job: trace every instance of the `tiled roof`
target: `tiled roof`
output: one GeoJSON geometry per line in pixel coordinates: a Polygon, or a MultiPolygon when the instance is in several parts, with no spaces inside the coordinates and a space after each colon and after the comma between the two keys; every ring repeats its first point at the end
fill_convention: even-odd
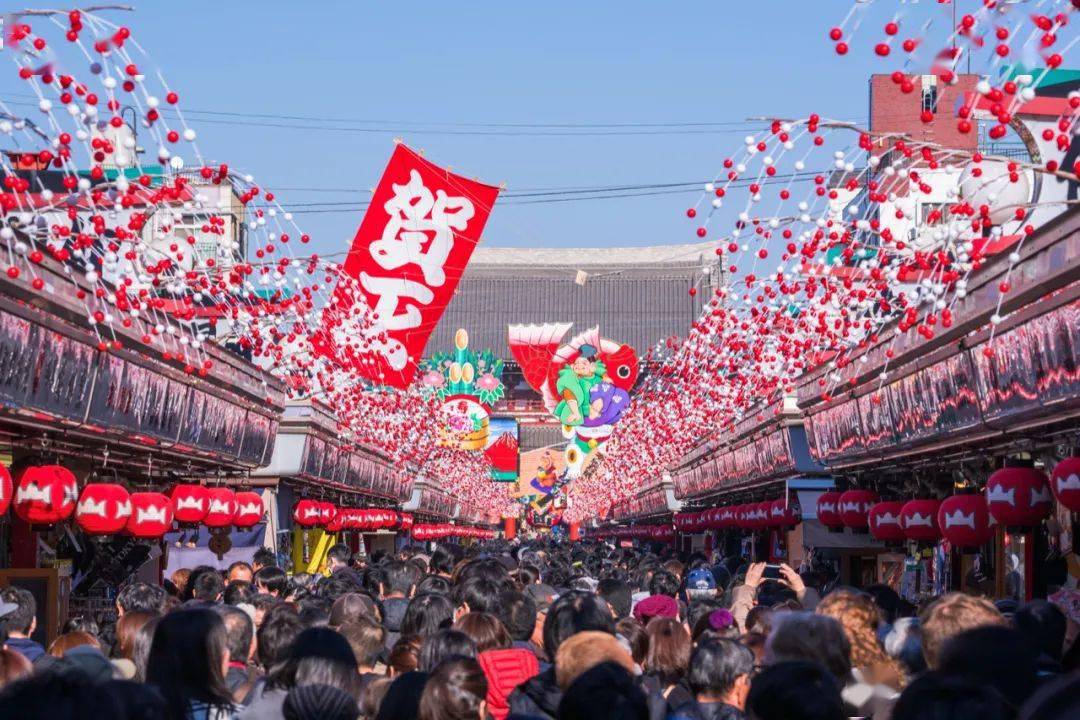
{"type": "Polygon", "coordinates": [[[427,345],[428,354],[451,348],[456,328],[467,329],[472,349],[490,348],[503,358],[510,359],[506,338],[508,325],[526,323],[573,322],[572,334],[599,324],[603,336],[632,345],[641,355],[656,343],[672,335],[685,335],[700,313],[703,299],[709,295],[708,288],[701,288],[701,266],[713,256],[713,243],[640,248],[545,249],[481,248],[476,251],[447,310],[427,345]],[[583,286],[575,281],[579,269],[588,274],[583,286]],[[700,291],[693,297],[688,292],[695,282],[700,291]]]}

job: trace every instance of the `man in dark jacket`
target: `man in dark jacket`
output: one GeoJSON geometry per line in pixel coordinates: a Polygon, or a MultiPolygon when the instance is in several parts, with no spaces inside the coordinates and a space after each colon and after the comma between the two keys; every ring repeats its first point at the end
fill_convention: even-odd
{"type": "Polygon", "coordinates": [[[345,580],[355,589],[362,587],[362,580],[358,573],[352,568],[350,563],[352,555],[347,545],[338,543],[328,550],[327,557],[331,578],[345,580]]]}
{"type": "Polygon", "coordinates": [[[36,627],[36,602],[33,595],[26,589],[13,586],[4,589],[0,594],[0,603],[17,606],[6,613],[3,620],[6,624],[7,636],[6,647],[21,654],[32,663],[45,654],[43,646],[30,638],[36,627]]]}
{"type": "MultiPolygon", "coordinates": [[[[614,625],[611,613],[604,602],[594,594],[581,591],[571,591],[560,596],[550,607],[544,624],[543,637],[544,651],[549,658],[556,658],[559,645],[576,633],[593,630],[614,634],[614,625]]],[[[510,715],[520,717],[556,718],[563,695],[556,681],[555,667],[553,666],[518,686],[509,696],[510,715]]]]}
{"type": "Polygon", "coordinates": [[[742,720],[746,700],[750,687],[750,677],[754,664],[754,655],[748,648],[733,640],[713,639],[701,643],[693,652],[687,677],[688,683],[695,696],[695,701],[674,708],[673,716],[674,720],[742,720]]]}
{"type": "Polygon", "coordinates": [[[381,599],[383,606],[383,625],[387,631],[386,647],[391,649],[400,637],[401,626],[414,588],[421,575],[419,568],[414,564],[396,560],[385,563],[382,569],[385,577],[381,599]]]}

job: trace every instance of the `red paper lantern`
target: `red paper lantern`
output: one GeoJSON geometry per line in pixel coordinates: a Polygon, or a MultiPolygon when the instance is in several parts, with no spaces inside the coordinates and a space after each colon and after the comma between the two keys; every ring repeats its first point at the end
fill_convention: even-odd
{"type": "Polygon", "coordinates": [[[878,502],[871,507],[868,513],[868,526],[871,534],[875,539],[885,542],[892,543],[903,542],[906,538],[902,525],[901,516],[902,509],[905,503],[901,501],[878,502]]]}
{"type": "Polygon", "coordinates": [[[344,528],[344,523],[348,513],[348,509],[334,508],[334,512],[332,518],[324,526],[327,532],[336,533],[342,531],[344,528]]]}
{"type": "Polygon", "coordinates": [[[67,469],[58,465],[27,466],[20,472],[14,495],[15,513],[25,521],[32,524],[53,524],[69,518],[74,512],[79,493],[75,476],[67,469]]]}
{"type": "Polygon", "coordinates": [[[319,524],[321,516],[321,508],[319,502],[311,499],[303,499],[296,503],[293,514],[294,522],[301,527],[307,528],[314,527],[319,524]]]}
{"type": "Polygon", "coordinates": [[[0,515],[6,513],[12,501],[14,488],[12,477],[8,468],[0,463],[0,515]]]}
{"type": "Polygon", "coordinates": [[[780,498],[772,501],[770,511],[770,526],[780,528],[793,527],[801,521],[801,510],[796,497],[792,496],[788,498],[780,498]]]}
{"type": "Polygon", "coordinates": [[[731,506],[727,506],[721,508],[720,517],[720,527],[725,529],[735,527],[736,518],[735,515],[735,508],[731,506]]]}
{"type": "Polygon", "coordinates": [[[208,511],[202,522],[206,527],[219,528],[231,526],[236,513],[236,496],[234,491],[226,487],[213,487],[208,489],[208,511]]]}
{"type": "Polygon", "coordinates": [[[233,523],[237,528],[251,528],[262,520],[264,513],[264,506],[262,498],[258,493],[250,491],[237,492],[235,497],[236,507],[233,523]]]}
{"type": "Polygon", "coordinates": [[[927,542],[937,542],[941,537],[937,516],[940,503],[937,499],[915,499],[904,504],[901,510],[901,521],[906,539],[927,542]]]}
{"type": "Polygon", "coordinates": [[[185,524],[192,524],[201,522],[207,514],[209,505],[208,490],[205,486],[193,484],[180,484],[173,487],[170,494],[173,503],[174,519],[178,522],[185,524]]]}
{"type": "Polygon", "coordinates": [[[825,526],[831,529],[839,529],[845,526],[841,515],[839,499],[842,493],[834,491],[823,492],[818,498],[817,503],[817,516],[820,522],[825,526]]]}
{"type": "Polygon", "coordinates": [[[937,516],[939,527],[944,538],[957,547],[975,547],[985,544],[993,537],[994,530],[986,499],[982,494],[976,495],[954,495],[941,502],[937,516]]]}
{"type": "Polygon", "coordinates": [[[173,509],[171,499],[162,493],[154,492],[137,492],[130,495],[131,513],[127,521],[126,530],[133,536],[139,538],[160,538],[171,529],[173,521],[173,509]]]}
{"type": "Polygon", "coordinates": [[[871,490],[853,489],[841,494],[838,501],[842,521],[845,526],[853,529],[862,530],[868,528],[868,514],[871,507],[879,501],[879,495],[871,490]]]}
{"type": "Polygon", "coordinates": [[[75,513],[76,523],[87,533],[93,535],[101,535],[118,533],[124,529],[132,512],[129,492],[120,485],[111,483],[91,483],[84,487],[78,501],[75,513]]]}
{"type": "Polygon", "coordinates": [[[319,502],[319,525],[325,528],[329,527],[334,521],[337,511],[336,507],[332,502],[319,502]]]}
{"type": "Polygon", "coordinates": [[[1046,474],[1033,468],[1003,468],[991,474],[986,485],[986,498],[990,513],[998,523],[1006,526],[1023,527],[1038,525],[1049,515],[1052,509],[1052,492],[1046,474]]]}
{"type": "Polygon", "coordinates": [[[400,529],[404,532],[410,532],[414,523],[414,516],[410,513],[400,513],[400,529]]]}
{"type": "Polygon", "coordinates": [[[1072,512],[1080,512],[1080,457],[1068,457],[1059,462],[1052,471],[1051,482],[1051,489],[1058,501],[1072,512]]]}
{"type": "Polygon", "coordinates": [[[752,526],[754,530],[761,530],[770,528],[771,518],[772,501],[766,500],[754,504],[754,508],[752,512],[752,526]]]}

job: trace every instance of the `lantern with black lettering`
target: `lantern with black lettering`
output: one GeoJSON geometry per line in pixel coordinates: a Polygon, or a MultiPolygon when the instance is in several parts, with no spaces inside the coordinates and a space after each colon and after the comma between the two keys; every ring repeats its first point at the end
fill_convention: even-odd
{"type": "Polygon", "coordinates": [[[876,492],[862,489],[854,489],[843,492],[838,499],[839,509],[844,526],[857,530],[865,530],[868,526],[868,514],[871,507],[878,502],[880,498],[876,492]]]}
{"type": "Polygon", "coordinates": [[[207,489],[208,511],[202,522],[208,528],[222,528],[231,526],[236,513],[236,494],[232,489],[225,487],[212,487],[207,489]]]}
{"type": "Polygon", "coordinates": [[[830,529],[838,530],[844,528],[844,523],[841,515],[839,499],[842,493],[832,491],[822,493],[818,498],[816,510],[819,521],[825,526],[830,529]]]}
{"type": "Polygon", "coordinates": [[[904,531],[905,539],[923,542],[937,542],[941,537],[940,528],[937,517],[940,501],[933,499],[915,499],[904,504],[901,510],[901,520],[904,531]]]}
{"type": "Polygon", "coordinates": [[[242,491],[235,494],[236,510],[232,524],[238,528],[249,528],[254,526],[262,520],[264,513],[264,507],[262,497],[257,493],[250,491],[242,491]]]}
{"type": "Polygon", "coordinates": [[[22,519],[31,524],[54,524],[67,519],[74,513],[79,493],[75,476],[67,469],[58,465],[27,466],[19,474],[13,498],[15,513],[22,519]]]}
{"type": "Polygon", "coordinates": [[[1040,524],[1052,511],[1052,492],[1046,474],[1033,468],[1014,467],[997,470],[988,478],[986,486],[986,498],[990,513],[999,524],[1012,527],[1027,527],[1040,524]]]}
{"type": "Polygon", "coordinates": [[[133,537],[150,539],[161,537],[170,530],[173,520],[173,512],[171,499],[162,493],[154,492],[137,492],[130,495],[131,513],[126,525],[126,529],[133,537]]]}
{"type": "Polygon", "coordinates": [[[92,535],[102,535],[118,533],[124,529],[131,514],[132,508],[128,491],[120,485],[111,483],[90,483],[84,487],[77,503],[75,514],[75,521],[83,531],[92,535]]]}
{"type": "Polygon", "coordinates": [[[902,543],[906,538],[901,521],[901,512],[905,503],[901,501],[878,502],[871,507],[868,513],[869,530],[871,535],[878,540],[889,543],[902,543]]]}
{"type": "Polygon", "coordinates": [[[941,502],[938,510],[937,519],[942,535],[955,547],[975,547],[983,545],[993,537],[994,529],[985,497],[980,494],[975,495],[954,495],[941,502]]]}
{"type": "Polygon", "coordinates": [[[199,523],[205,518],[209,508],[208,490],[205,486],[196,484],[178,484],[173,487],[170,493],[173,505],[174,519],[181,524],[194,524],[199,523]]]}
{"type": "Polygon", "coordinates": [[[1068,457],[1059,462],[1054,468],[1051,477],[1051,489],[1058,501],[1072,512],[1080,512],[1080,457],[1068,457]]]}

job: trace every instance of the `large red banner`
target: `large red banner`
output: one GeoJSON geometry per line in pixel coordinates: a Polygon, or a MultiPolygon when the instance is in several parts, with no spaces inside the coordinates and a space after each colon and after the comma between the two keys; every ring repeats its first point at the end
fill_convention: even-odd
{"type": "Polygon", "coordinates": [[[478,241],[500,189],[459,176],[437,166],[399,142],[392,155],[355,236],[330,308],[323,315],[324,336],[317,349],[377,384],[407,387],[413,380],[428,339],[443,314],[478,241]]]}

